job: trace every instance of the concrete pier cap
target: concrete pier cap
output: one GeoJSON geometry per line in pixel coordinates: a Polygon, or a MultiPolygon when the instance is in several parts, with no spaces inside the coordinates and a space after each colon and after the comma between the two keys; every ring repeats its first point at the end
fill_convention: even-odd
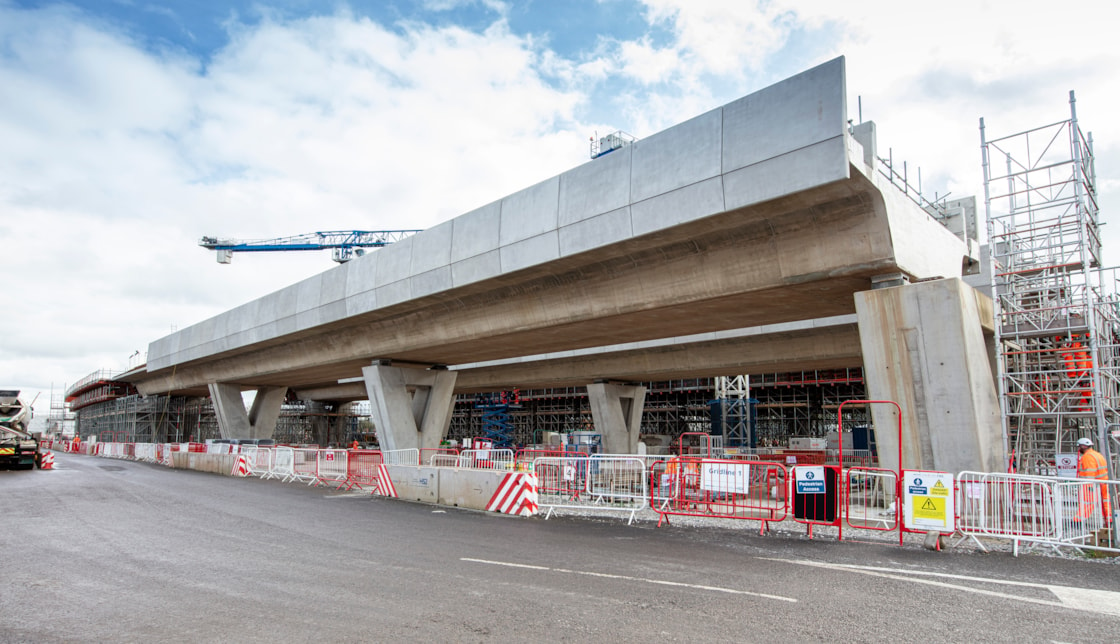
{"type": "MultiPolygon", "coordinates": [[[[874,125],[848,123],[844,58],[837,58],[398,242],[150,343],[146,369],[131,377],[140,392],[206,394],[210,383],[235,383],[244,388],[285,387],[297,391],[370,396],[370,367],[385,358],[394,365],[449,365],[455,392],[499,380],[497,362],[546,355],[570,377],[586,383],[602,377],[630,381],[642,373],[738,373],[763,361],[751,357],[766,342],[743,339],[773,329],[790,347],[797,345],[800,364],[829,364],[851,358],[854,326],[821,325],[823,342],[797,344],[815,333],[812,321],[856,315],[855,293],[871,290],[874,277],[898,273],[910,281],[959,277],[972,251],[968,241],[955,235],[877,172],[874,125]],[[687,345],[697,353],[678,368],[664,354],[654,366],[642,367],[650,348],[612,353],[609,365],[586,359],[587,350],[648,342],[687,345]],[[458,366],[489,364],[484,379],[458,366]],[[719,349],[733,346],[741,359],[719,349]]],[[[424,422],[393,393],[385,401],[383,422],[424,422]]],[[[520,386],[534,385],[531,370],[522,368],[520,386]]],[[[396,388],[382,371],[382,392],[396,388]]],[[[780,357],[770,356],[765,364],[779,369],[780,357]]],[[[426,422],[444,425],[442,412],[426,422]]],[[[442,392],[426,403],[445,400],[442,392]]]]}

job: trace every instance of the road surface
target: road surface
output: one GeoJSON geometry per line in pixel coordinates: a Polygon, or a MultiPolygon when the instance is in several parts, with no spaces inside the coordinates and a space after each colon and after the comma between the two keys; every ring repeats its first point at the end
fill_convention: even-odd
{"type": "Polygon", "coordinates": [[[158,465],[61,454],[55,471],[0,472],[4,506],[0,521],[0,642],[356,642],[669,641],[692,642],[762,641],[1097,642],[1120,640],[1120,569],[1111,561],[930,551],[881,543],[851,543],[712,527],[657,528],[649,522],[628,526],[621,519],[521,518],[417,504],[305,486],[168,469],[158,465]]]}

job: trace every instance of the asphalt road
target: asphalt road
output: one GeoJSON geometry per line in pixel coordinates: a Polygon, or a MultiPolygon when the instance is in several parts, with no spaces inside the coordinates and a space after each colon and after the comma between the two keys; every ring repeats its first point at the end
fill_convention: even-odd
{"type": "Polygon", "coordinates": [[[756,641],[1095,642],[1120,641],[1120,567],[1110,561],[932,551],[879,543],[855,543],[709,527],[659,528],[612,519],[528,519],[416,504],[279,482],[229,478],[147,464],[62,454],[56,471],[0,472],[0,642],[342,642],[673,641],[696,642],[756,641]]]}

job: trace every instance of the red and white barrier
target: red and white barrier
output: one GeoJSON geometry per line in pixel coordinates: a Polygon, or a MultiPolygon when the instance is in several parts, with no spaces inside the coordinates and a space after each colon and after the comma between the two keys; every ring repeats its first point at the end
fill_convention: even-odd
{"type": "Polygon", "coordinates": [[[237,459],[232,470],[231,476],[242,477],[248,477],[251,473],[251,468],[249,458],[244,454],[240,454],[237,459]]]}
{"type": "Polygon", "coordinates": [[[510,472],[504,476],[497,490],[491,498],[486,508],[489,511],[520,516],[534,516],[538,510],[538,493],[537,489],[538,481],[536,474],[510,472]]]}
{"type": "Polygon", "coordinates": [[[375,493],[379,495],[394,498],[398,497],[397,492],[389,474],[386,464],[380,463],[377,469],[378,473],[376,482],[375,493]]]}

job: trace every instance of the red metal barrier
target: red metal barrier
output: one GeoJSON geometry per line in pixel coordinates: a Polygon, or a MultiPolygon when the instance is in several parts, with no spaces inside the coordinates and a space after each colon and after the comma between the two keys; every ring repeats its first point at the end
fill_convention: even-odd
{"type": "Polygon", "coordinates": [[[901,509],[900,482],[896,472],[882,468],[852,467],[845,472],[844,499],[844,516],[846,525],[851,528],[884,531],[890,531],[898,527],[901,509]]]}
{"type": "Polygon", "coordinates": [[[808,537],[812,539],[812,530],[814,525],[827,526],[841,526],[841,509],[843,505],[841,475],[839,466],[797,464],[791,469],[789,480],[789,495],[793,509],[794,522],[806,524],[808,537]],[[797,494],[798,477],[808,471],[821,471],[824,485],[820,494],[797,494]]]}
{"type": "MultiPolygon", "coordinates": [[[[901,478],[900,474],[903,468],[902,457],[902,411],[900,405],[896,402],[888,400],[849,400],[841,403],[837,410],[837,429],[839,440],[838,462],[844,464],[843,436],[843,410],[846,405],[853,404],[865,405],[884,404],[895,407],[898,421],[897,430],[897,469],[896,474],[898,478],[896,492],[901,490],[901,478]]],[[[843,540],[843,522],[839,522],[838,540],[843,540]]],[[[899,545],[903,545],[903,531],[899,530],[899,545]]],[[[846,507],[846,502],[841,498],[841,505],[846,507]]],[[[896,525],[901,522],[896,521],[896,525]]]]}
{"type": "Polygon", "coordinates": [[[763,461],[770,461],[782,463],[788,466],[801,465],[824,465],[827,461],[827,455],[825,451],[821,450],[784,450],[779,453],[773,454],[762,454],[754,456],[754,460],[763,461]]]}
{"type": "Polygon", "coordinates": [[[654,464],[651,468],[650,505],[659,515],[659,527],[670,515],[697,516],[760,521],[760,534],[768,530],[770,521],[783,521],[787,515],[787,470],[782,464],[770,462],[696,458],[679,458],[654,464]]]}
{"type": "Polygon", "coordinates": [[[368,486],[373,488],[377,488],[378,482],[380,465],[384,462],[382,454],[379,450],[351,450],[348,457],[348,464],[346,482],[346,489],[364,489],[368,486]]]}
{"type": "MultiPolygon", "coordinates": [[[[534,452],[533,459],[528,461],[519,461],[515,459],[515,468],[521,467],[523,463],[528,462],[529,471],[537,473],[538,481],[537,485],[539,494],[556,496],[566,502],[579,501],[581,495],[586,489],[589,470],[589,462],[587,454],[544,450],[523,450],[517,454],[521,456],[523,452],[534,452]]],[[[526,458],[531,455],[525,454],[526,458]]]]}

